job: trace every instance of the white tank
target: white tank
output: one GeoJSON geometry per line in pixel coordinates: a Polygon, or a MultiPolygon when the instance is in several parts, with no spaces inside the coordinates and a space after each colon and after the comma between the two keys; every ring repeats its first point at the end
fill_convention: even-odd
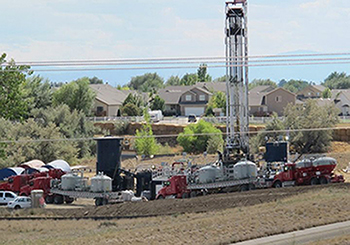
{"type": "Polygon", "coordinates": [[[91,178],[91,191],[94,192],[108,192],[112,191],[112,179],[109,177],[100,173],[99,174],[91,178]]]}
{"type": "Polygon", "coordinates": [[[198,172],[197,182],[200,183],[210,183],[215,182],[215,180],[221,176],[221,171],[218,167],[210,165],[211,166],[206,166],[199,169],[198,172]]]}
{"type": "Polygon", "coordinates": [[[234,165],[234,179],[242,179],[256,177],[257,175],[257,168],[256,164],[250,161],[244,160],[245,161],[241,161],[234,165]]]}
{"type": "Polygon", "coordinates": [[[76,185],[79,181],[82,178],[75,174],[68,173],[68,174],[63,175],[61,178],[61,186],[62,190],[74,190],[76,186],[76,185]]]}

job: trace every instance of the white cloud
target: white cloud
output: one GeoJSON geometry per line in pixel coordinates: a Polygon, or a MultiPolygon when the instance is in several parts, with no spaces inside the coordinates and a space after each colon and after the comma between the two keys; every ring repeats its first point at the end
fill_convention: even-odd
{"type": "Polygon", "coordinates": [[[303,9],[313,10],[323,8],[321,9],[329,7],[330,3],[331,3],[330,0],[315,0],[313,1],[300,4],[300,7],[303,9]]]}

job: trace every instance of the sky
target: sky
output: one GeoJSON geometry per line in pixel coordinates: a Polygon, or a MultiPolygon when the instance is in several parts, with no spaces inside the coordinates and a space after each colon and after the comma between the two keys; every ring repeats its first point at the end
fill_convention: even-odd
{"type": "MultiPolygon", "coordinates": [[[[0,0],[2,12],[0,19],[2,25],[0,29],[0,52],[5,53],[16,61],[55,61],[139,58],[200,57],[221,57],[225,56],[224,34],[225,12],[225,1],[211,0],[136,0],[132,1],[120,0],[57,0],[53,1],[41,0],[0,0]]],[[[350,22],[350,1],[344,0],[249,0],[248,10],[249,18],[249,55],[291,54],[306,53],[329,53],[350,52],[350,34],[348,30],[350,22]]],[[[277,82],[282,79],[300,79],[320,83],[333,71],[346,72],[350,75],[350,64],[344,65],[317,65],[307,66],[250,68],[250,80],[269,78],[277,82]]],[[[149,72],[156,72],[166,80],[172,75],[181,75],[197,72],[195,67],[185,69],[149,70],[115,71],[46,72],[34,72],[54,82],[67,82],[85,76],[91,77],[96,76],[114,86],[126,84],[133,77],[149,72]]],[[[226,71],[222,68],[209,68],[208,72],[214,78],[222,76],[226,71]]]]}

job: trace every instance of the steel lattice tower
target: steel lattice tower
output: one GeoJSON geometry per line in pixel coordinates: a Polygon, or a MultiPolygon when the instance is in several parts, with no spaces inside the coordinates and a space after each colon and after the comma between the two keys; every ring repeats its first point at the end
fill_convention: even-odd
{"type": "Polygon", "coordinates": [[[248,60],[248,43],[247,20],[247,0],[236,0],[234,1],[226,2],[225,13],[226,11],[226,19],[225,26],[226,36],[225,40],[226,48],[226,84],[227,88],[226,113],[227,121],[226,130],[227,136],[226,141],[226,145],[224,153],[224,160],[229,163],[239,160],[243,157],[247,157],[249,153],[249,147],[248,132],[249,128],[248,105],[248,68],[247,64],[248,60]]]}

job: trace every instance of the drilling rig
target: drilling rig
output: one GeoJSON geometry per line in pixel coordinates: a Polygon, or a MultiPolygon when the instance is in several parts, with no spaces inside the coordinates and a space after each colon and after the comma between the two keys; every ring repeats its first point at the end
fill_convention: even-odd
{"type": "Polygon", "coordinates": [[[248,39],[247,0],[237,0],[226,2],[225,11],[226,15],[225,28],[226,35],[225,39],[226,51],[226,89],[227,93],[226,104],[226,144],[224,149],[223,160],[224,164],[234,164],[240,160],[249,158],[249,142],[248,135],[249,127],[248,104],[248,39]]]}

